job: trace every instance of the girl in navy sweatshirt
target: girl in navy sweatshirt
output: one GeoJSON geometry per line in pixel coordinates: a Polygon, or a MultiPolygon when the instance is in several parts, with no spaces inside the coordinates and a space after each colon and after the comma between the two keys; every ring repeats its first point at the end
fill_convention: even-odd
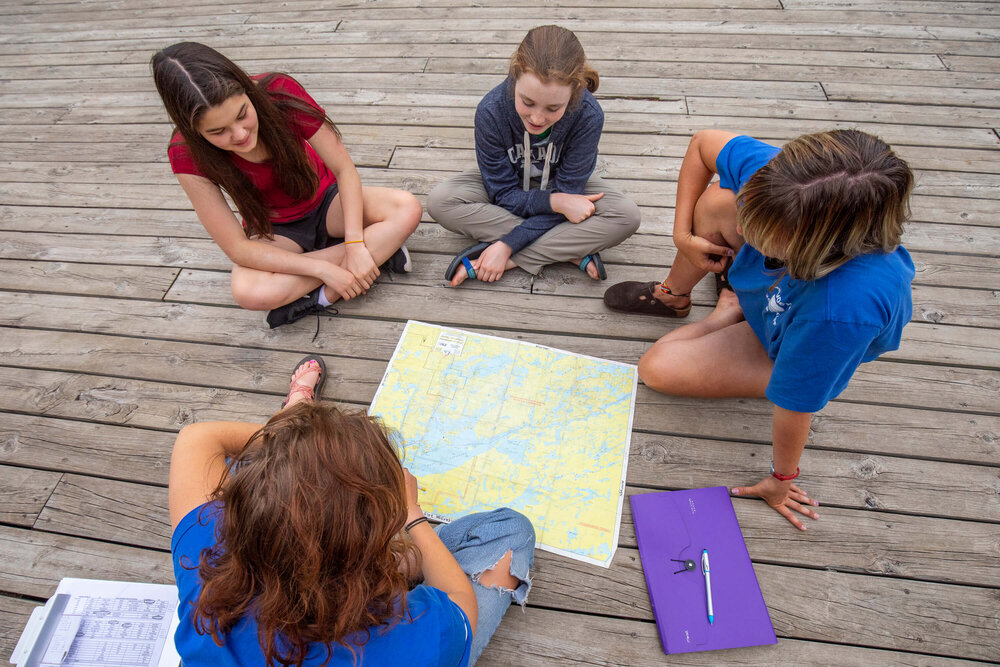
{"type": "Polygon", "coordinates": [[[607,278],[599,251],[619,244],[639,227],[639,208],[621,192],[594,175],[604,114],[592,93],[598,89],[599,76],[588,64],[579,41],[571,31],[557,26],[540,26],[530,30],[512,57],[507,79],[487,94],[478,106],[475,118],[475,140],[478,169],[464,172],[439,184],[429,195],[427,210],[440,225],[478,241],[455,257],[445,275],[454,287],[471,277],[488,283],[498,280],[508,268],[519,267],[536,276],[544,265],[570,261],[595,280],[607,278]]]}

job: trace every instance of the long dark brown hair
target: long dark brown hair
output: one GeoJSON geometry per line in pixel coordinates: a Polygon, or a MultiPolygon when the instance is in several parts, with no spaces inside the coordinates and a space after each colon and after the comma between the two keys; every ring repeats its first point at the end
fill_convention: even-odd
{"type": "Polygon", "coordinates": [[[250,439],[243,451],[230,461],[228,478],[222,481],[212,496],[224,507],[218,525],[219,543],[203,552],[198,568],[203,587],[193,615],[199,632],[209,633],[220,646],[227,631],[248,614],[257,620],[260,643],[268,665],[301,665],[312,642],[345,645],[354,652],[362,648],[372,627],[388,628],[403,617],[409,567],[421,561],[414,544],[400,536],[407,510],[404,477],[398,451],[379,422],[361,412],[344,412],[329,404],[301,402],[276,415],[250,439]]]}
{"type": "Polygon", "coordinates": [[[570,106],[575,105],[584,87],[592,93],[599,88],[599,75],[587,62],[583,47],[574,33],[566,28],[554,25],[532,27],[517,48],[511,58],[508,75],[514,82],[525,72],[532,72],[543,82],[554,82],[571,86],[570,106]]]}
{"type": "Polygon", "coordinates": [[[908,165],[882,139],[858,130],[834,130],[799,137],[786,144],[772,160],[755,172],[739,192],[738,220],[746,240],[763,254],[782,257],[791,279],[810,280],[825,275],[854,257],[876,251],[891,252],[899,245],[909,210],[908,199],[913,186],[913,175],[908,165]]]}
{"type": "Polygon", "coordinates": [[[319,180],[301,141],[289,126],[288,117],[290,113],[301,113],[323,121],[339,134],[331,120],[312,107],[281,91],[267,91],[276,73],[269,74],[256,83],[248,74],[219,52],[200,43],[182,42],[165,48],[153,55],[151,65],[154,81],[167,112],[200,170],[231,196],[245,222],[247,235],[272,238],[270,217],[260,193],[247,176],[234,164],[228,151],[215,147],[203,137],[197,128],[200,119],[207,110],[235,95],[247,94],[258,116],[258,140],[267,150],[280,186],[291,197],[299,201],[310,199],[315,195],[319,180]]]}

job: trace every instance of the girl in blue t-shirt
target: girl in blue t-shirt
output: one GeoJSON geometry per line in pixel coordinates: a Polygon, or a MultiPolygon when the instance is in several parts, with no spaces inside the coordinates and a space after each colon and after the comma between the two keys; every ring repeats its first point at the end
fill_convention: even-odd
{"type": "Polygon", "coordinates": [[[773,404],[771,474],[754,486],[734,488],[733,494],[760,496],[799,529],[806,529],[795,512],[815,519],[817,502],[791,481],[799,475],[799,460],[809,434],[812,415],[846,387],[857,366],[899,346],[902,329],[912,315],[910,285],[915,271],[909,255],[900,243],[914,177],[906,163],[878,138],[856,130],[840,130],[801,136],[780,149],[754,139],[718,130],[703,130],[692,137],[679,174],[673,237],[679,253],[663,283],[625,282],[610,287],[604,302],[615,310],[684,318],[691,310],[690,291],[709,271],[717,274],[718,305],[706,319],[677,329],[657,341],[639,362],[640,378],[655,390],[675,395],[713,397],[767,397],[773,404]],[[720,181],[708,185],[716,173],[720,181]]]}
{"type": "Polygon", "coordinates": [[[527,518],[507,508],[462,517],[435,532],[419,507],[417,481],[400,463],[399,453],[376,418],[311,401],[324,382],[325,366],[321,358],[309,356],[297,366],[284,407],[264,425],[229,422],[191,424],[180,431],[172,454],[169,489],[173,565],[180,601],[175,644],[185,667],[360,665],[460,666],[474,664],[513,599],[523,605],[530,586],[528,572],[533,558],[534,532],[527,518]]]}

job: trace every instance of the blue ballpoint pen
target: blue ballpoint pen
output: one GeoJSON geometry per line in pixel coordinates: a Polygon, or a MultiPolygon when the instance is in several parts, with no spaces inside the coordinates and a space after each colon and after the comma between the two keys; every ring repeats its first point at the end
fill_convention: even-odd
{"type": "Polygon", "coordinates": [[[707,549],[703,549],[701,563],[705,580],[706,593],[707,597],[707,602],[708,620],[710,624],[714,624],[714,617],[711,586],[709,557],[707,549]]]}

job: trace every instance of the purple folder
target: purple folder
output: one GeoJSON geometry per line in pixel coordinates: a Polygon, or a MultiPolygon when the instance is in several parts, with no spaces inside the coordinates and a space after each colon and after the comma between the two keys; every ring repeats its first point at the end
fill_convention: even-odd
{"type": "Polygon", "coordinates": [[[700,489],[633,495],[630,500],[640,556],[660,638],[666,654],[682,653],[771,644],[777,641],[726,486],[700,489]],[[707,548],[709,555],[714,624],[708,622],[706,585],[701,565],[702,550],[707,548]],[[694,569],[685,569],[686,561],[694,561],[694,569]]]}

